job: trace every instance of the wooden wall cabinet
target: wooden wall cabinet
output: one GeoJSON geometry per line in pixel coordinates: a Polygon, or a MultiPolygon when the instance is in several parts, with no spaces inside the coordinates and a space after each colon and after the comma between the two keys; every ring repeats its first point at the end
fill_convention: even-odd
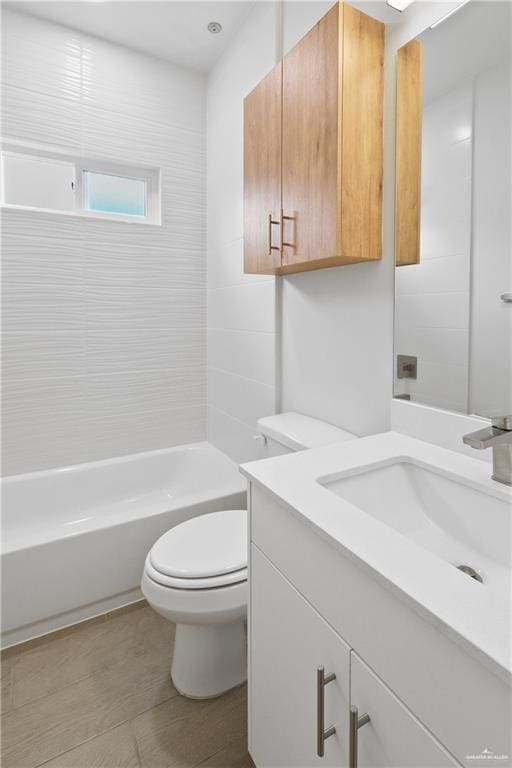
{"type": "Polygon", "coordinates": [[[340,2],[332,8],[245,99],[244,110],[244,253],[245,273],[283,274],[381,259],[382,255],[382,143],[384,24],[340,2]]]}

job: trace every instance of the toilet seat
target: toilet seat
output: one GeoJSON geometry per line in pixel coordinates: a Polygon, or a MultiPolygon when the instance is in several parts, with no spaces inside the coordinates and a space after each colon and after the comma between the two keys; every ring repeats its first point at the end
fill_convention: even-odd
{"type": "Polygon", "coordinates": [[[218,588],[233,585],[247,580],[247,567],[229,573],[201,579],[185,578],[180,578],[166,575],[155,569],[151,562],[149,554],[145,563],[145,572],[149,578],[160,585],[177,589],[193,590],[218,588]]]}
{"type": "Polygon", "coordinates": [[[211,589],[236,584],[247,580],[247,510],[227,510],[199,516],[179,524],[161,536],[153,546],[146,559],[145,570],[149,578],[158,584],[176,589],[211,589]]]}

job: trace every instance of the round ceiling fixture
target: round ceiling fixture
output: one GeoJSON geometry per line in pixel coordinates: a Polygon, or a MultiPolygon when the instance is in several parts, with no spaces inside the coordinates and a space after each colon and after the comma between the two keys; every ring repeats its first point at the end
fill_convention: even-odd
{"type": "Polygon", "coordinates": [[[221,32],[222,30],[222,25],[218,22],[215,21],[211,21],[207,26],[208,31],[213,34],[217,34],[221,32]]]}

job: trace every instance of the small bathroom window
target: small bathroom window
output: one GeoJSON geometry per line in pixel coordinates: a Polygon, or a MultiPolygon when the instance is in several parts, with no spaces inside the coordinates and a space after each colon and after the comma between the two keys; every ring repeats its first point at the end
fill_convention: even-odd
{"type": "Polygon", "coordinates": [[[147,186],[145,178],[133,178],[86,170],[82,173],[84,177],[84,192],[85,208],[90,211],[130,216],[145,217],[147,212],[146,198],[147,194],[147,186]]]}
{"type": "Polygon", "coordinates": [[[4,146],[1,155],[1,205],[5,207],[35,210],[128,222],[157,225],[161,224],[161,186],[160,169],[127,165],[96,158],[73,157],[62,153],[24,146],[21,152],[16,145],[4,146]]]}

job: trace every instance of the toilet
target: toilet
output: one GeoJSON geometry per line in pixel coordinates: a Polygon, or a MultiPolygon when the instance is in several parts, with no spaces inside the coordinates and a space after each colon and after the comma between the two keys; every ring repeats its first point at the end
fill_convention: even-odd
{"type": "MultiPolygon", "coordinates": [[[[176,623],[176,629],[171,674],[174,687],[184,696],[201,699],[215,697],[243,683],[247,677],[246,627],[247,603],[247,554],[248,548],[247,509],[217,511],[196,517],[175,526],[156,541],[146,558],[141,585],[141,589],[149,604],[162,616],[176,623]]],[[[264,456],[269,457],[353,439],[355,435],[321,421],[291,412],[259,419],[258,426],[264,456]]]]}

